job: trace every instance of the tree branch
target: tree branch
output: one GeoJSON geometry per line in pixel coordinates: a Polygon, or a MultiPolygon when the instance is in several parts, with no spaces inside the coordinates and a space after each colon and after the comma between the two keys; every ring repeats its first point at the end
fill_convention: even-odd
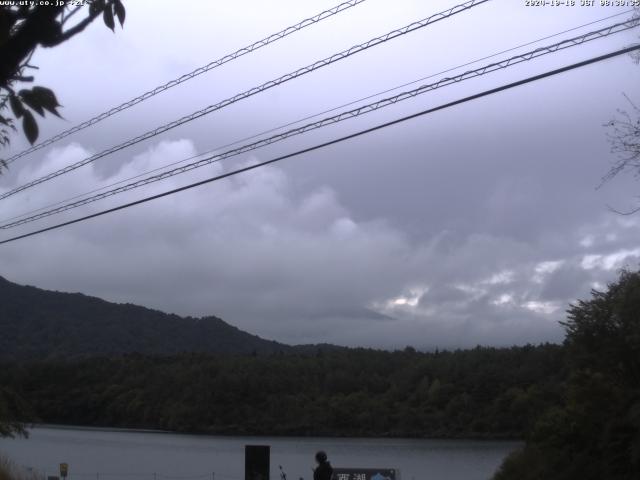
{"type": "Polygon", "coordinates": [[[79,11],[82,9],[82,5],[80,5],[73,9],[69,14],[65,15],[63,19],[61,20],[61,24],[63,25],[79,11]]]}
{"type": "Polygon", "coordinates": [[[71,28],[61,34],[56,42],[48,45],[42,45],[48,47],[52,47],[57,45],[71,38],[75,35],[83,31],[88,25],[94,21],[97,16],[99,16],[102,11],[98,11],[97,13],[90,13],[89,16],[71,28]]]}

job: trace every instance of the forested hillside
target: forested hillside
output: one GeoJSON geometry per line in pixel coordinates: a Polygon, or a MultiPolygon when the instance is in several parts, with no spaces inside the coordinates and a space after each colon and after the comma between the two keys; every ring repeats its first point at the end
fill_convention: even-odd
{"type": "Polygon", "coordinates": [[[0,360],[21,360],[82,357],[131,353],[168,355],[183,352],[238,353],[290,351],[291,347],[244,332],[213,316],[202,318],[182,317],[130,304],[116,304],[78,293],[73,294],[48,291],[33,287],[17,285],[0,277],[0,360]]]}
{"type": "Polygon", "coordinates": [[[368,350],[320,351],[314,355],[273,355],[219,356],[192,354],[167,357],[132,355],[122,357],[0,365],[0,383],[13,389],[30,402],[37,421],[62,424],[154,428],[178,431],[236,434],[346,435],[520,438],[540,413],[551,406],[559,404],[564,376],[564,349],[556,344],[503,349],[487,348],[451,352],[419,353],[410,348],[396,352],[368,350]]]}

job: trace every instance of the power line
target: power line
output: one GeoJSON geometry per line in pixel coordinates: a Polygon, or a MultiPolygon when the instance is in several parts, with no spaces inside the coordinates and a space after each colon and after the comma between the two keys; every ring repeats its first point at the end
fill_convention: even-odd
{"type": "Polygon", "coordinates": [[[24,234],[0,241],[0,245],[15,241],[84,221],[155,200],[210,183],[287,159],[317,150],[410,120],[474,100],[546,78],[635,51],[640,49],[640,44],[625,48],[583,61],[566,66],[491,89],[406,116],[319,144],[268,160],[177,188],[147,197],[115,207],[24,234]]]}
{"type": "Polygon", "coordinates": [[[634,9],[631,9],[580,25],[503,50],[481,58],[476,59],[418,79],[372,94],[290,122],[262,131],[215,148],[141,173],[71,197],[58,201],[54,203],[1,220],[0,223],[15,220],[71,201],[121,184],[161,170],[169,167],[184,163],[190,160],[239,144],[302,122],[340,109],[399,89],[476,63],[552,38],[607,20],[632,13],[634,9]]]}
{"type": "Polygon", "coordinates": [[[169,89],[238,58],[277,41],[305,28],[366,1],[367,0],[349,0],[289,27],[268,36],[254,43],[222,57],[140,95],[56,135],[34,145],[14,155],[6,160],[7,165],[20,158],[54,143],[68,136],[98,123],[105,119],[129,108],[169,89]]]}
{"type": "MultiPolygon", "coordinates": [[[[48,205],[31,210],[0,221],[0,223],[7,222],[27,216],[31,214],[45,210],[71,201],[115,186],[167,168],[179,164],[184,163],[190,160],[207,155],[215,151],[240,143],[247,139],[243,139],[223,146],[200,153],[191,156],[141,173],[91,190],[90,191],[75,195],[48,205]]],[[[263,132],[249,138],[255,138],[265,133],[263,132]]]]}
{"type": "Polygon", "coordinates": [[[547,46],[543,47],[468,71],[452,77],[447,77],[430,84],[423,85],[415,89],[397,94],[357,108],[301,126],[243,146],[218,154],[213,155],[195,162],[136,181],[120,187],[53,208],[44,207],[42,212],[0,225],[0,229],[9,229],[92,203],[122,193],[213,163],[275,143],[332,124],[360,116],[417,96],[430,91],[516,65],[539,57],[634,28],[639,24],[633,19],[619,23],[547,46]]]}
{"type": "Polygon", "coordinates": [[[272,88],[363,51],[457,14],[489,1],[491,0],[470,0],[466,2],[430,16],[422,20],[414,22],[406,26],[352,47],[270,81],[217,103],[206,107],[148,132],[56,171],[22,185],[0,195],[0,200],[7,198],[15,194],[91,163],[101,158],[163,133],[176,127],[226,107],[234,103],[272,88]]]}

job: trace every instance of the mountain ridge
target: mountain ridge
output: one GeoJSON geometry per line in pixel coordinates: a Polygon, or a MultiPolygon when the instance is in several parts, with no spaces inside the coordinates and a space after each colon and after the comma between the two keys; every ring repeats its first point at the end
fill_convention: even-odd
{"type": "Polygon", "coordinates": [[[185,352],[223,354],[249,354],[288,353],[311,350],[314,346],[301,346],[295,347],[257,336],[239,329],[212,315],[201,317],[181,316],[129,303],[116,303],[78,292],[72,293],[47,290],[33,286],[15,284],[0,275],[0,360],[32,360],[112,356],[134,353],[157,355],[171,355],[185,352]]]}

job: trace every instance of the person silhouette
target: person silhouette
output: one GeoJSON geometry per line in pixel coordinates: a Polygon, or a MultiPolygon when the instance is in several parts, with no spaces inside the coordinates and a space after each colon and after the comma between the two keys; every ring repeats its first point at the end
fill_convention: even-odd
{"type": "Polygon", "coordinates": [[[331,480],[333,472],[333,468],[327,458],[327,454],[323,451],[318,451],[315,455],[315,459],[318,465],[314,472],[313,476],[314,480],[331,480]]]}

